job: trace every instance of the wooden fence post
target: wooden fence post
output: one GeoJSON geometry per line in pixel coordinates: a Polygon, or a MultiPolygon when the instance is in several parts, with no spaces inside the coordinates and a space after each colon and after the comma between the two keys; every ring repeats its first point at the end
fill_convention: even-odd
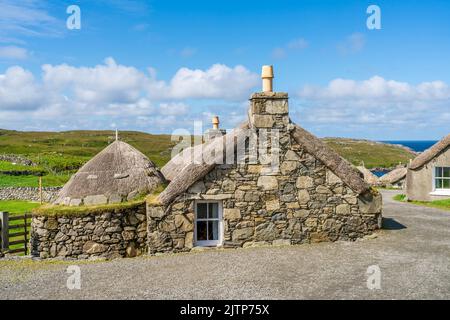
{"type": "Polygon", "coordinates": [[[0,216],[1,240],[1,246],[0,250],[4,252],[8,251],[9,249],[9,213],[7,212],[0,212],[0,216]]]}
{"type": "Polygon", "coordinates": [[[40,204],[44,203],[43,202],[42,186],[42,176],[39,176],[39,192],[40,204]]]}

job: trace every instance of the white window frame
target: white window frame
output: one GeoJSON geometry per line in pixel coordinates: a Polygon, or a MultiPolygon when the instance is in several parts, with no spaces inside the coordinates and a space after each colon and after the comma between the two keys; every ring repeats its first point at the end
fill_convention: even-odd
{"type": "MultiPolygon", "coordinates": [[[[223,242],[223,205],[221,201],[202,200],[198,200],[194,202],[195,207],[195,211],[194,230],[194,246],[205,247],[222,246],[223,242]],[[218,240],[197,240],[197,222],[200,221],[211,221],[215,220],[218,221],[218,240]],[[214,203],[218,204],[218,219],[197,219],[197,208],[199,203],[214,203]]],[[[209,209],[207,205],[207,211],[209,209]]]]}
{"type": "Polygon", "coordinates": [[[448,168],[448,166],[441,166],[437,165],[432,167],[432,181],[433,191],[429,194],[432,195],[437,195],[450,196],[450,187],[449,189],[443,188],[437,188],[436,185],[436,168],[448,168]]]}

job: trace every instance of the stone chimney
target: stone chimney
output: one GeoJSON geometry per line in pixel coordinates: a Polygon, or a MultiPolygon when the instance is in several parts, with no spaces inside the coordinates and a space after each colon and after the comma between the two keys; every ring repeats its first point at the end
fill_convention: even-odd
{"type": "Polygon", "coordinates": [[[224,130],[219,128],[220,121],[218,116],[214,116],[212,119],[212,128],[207,130],[204,134],[204,138],[205,142],[207,142],[217,137],[222,136],[226,134],[226,130],[224,130]]]}
{"type": "Polygon", "coordinates": [[[271,129],[286,130],[289,124],[288,97],[288,93],[278,92],[273,92],[273,81],[274,75],[272,66],[262,66],[262,92],[253,94],[250,99],[249,118],[249,122],[252,129],[271,129]]]}

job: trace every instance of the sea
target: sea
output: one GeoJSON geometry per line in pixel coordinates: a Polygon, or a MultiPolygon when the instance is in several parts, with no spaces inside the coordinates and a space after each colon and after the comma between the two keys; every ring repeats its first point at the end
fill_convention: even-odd
{"type": "Polygon", "coordinates": [[[422,152],[429,148],[433,145],[439,141],[431,140],[393,140],[391,141],[380,141],[380,142],[392,144],[397,144],[405,146],[411,149],[416,152],[422,152]]]}
{"type": "MultiPolygon", "coordinates": [[[[422,152],[434,145],[434,144],[438,142],[439,141],[431,140],[392,140],[388,141],[379,141],[384,143],[402,145],[411,149],[416,152],[422,152]]],[[[373,172],[376,176],[380,177],[386,173],[386,171],[382,171],[374,170],[373,172]]]]}

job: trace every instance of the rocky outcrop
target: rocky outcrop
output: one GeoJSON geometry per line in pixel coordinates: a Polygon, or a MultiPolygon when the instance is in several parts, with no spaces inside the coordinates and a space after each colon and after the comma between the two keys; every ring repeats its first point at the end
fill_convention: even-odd
{"type": "Polygon", "coordinates": [[[58,257],[84,259],[92,257],[101,257],[110,259],[121,257],[133,257],[146,252],[147,229],[147,221],[145,211],[145,205],[141,204],[131,208],[123,208],[111,209],[100,213],[88,212],[84,214],[51,216],[47,215],[34,215],[32,219],[31,244],[31,255],[42,258],[51,258],[58,257]]]}

